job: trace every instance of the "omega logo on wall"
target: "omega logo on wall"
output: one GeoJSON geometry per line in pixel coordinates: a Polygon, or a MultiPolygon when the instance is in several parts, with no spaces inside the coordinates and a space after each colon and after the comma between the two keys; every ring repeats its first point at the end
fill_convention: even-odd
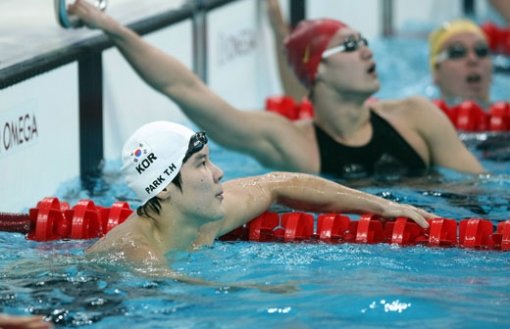
{"type": "Polygon", "coordinates": [[[243,30],[233,31],[233,33],[220,33],[218,37],[218,65],[222,66],[235,59],[249,53],[255,49],[257,45],[256,35],[256,31],[252,29],[241,29],[243,30]]]}
{"type": "Polygon", "coordinates": [[[39,133],[36,116],[33,112],[24,110],[17,113],[11,113],[0,118],[0,156],[2,157],[16,150],[34,143],[39,138],[39,133]]]}

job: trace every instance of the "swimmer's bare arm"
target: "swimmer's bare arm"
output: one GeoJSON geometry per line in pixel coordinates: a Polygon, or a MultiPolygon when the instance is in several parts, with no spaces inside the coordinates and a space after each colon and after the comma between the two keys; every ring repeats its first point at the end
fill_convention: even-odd
{"type": "Polygon", "coordinates": [[[469,151],[459,138],[455,129],[446,116],[430,101],[420,97],[414,97],[409,101],[413,103],[409,108],[413,109],[413,120],[417,130],[423,137],[429,148],[430,158],[433,165],[440,166],[468,173],[476,174],[485,172],[483,167],[473,154],[469,151]]]}
{"type": "Polygon", "coordinates": [[[500,14],[505,20],[509,26],[510,24],[510,2],[507,0],[490,0],[489,2],[500,14]]]}
{"type": "Polygon", "coordinates": [[[362,192],[344,186],[313,175],[280,172],[276,172],[261,176],[245,178],[230,181],[224,184],[224,207],[226,215],[222,222],[209,224],[209,229],[215,232],[217,237],[229,232],[257,216],[269,208],[271,204],[276,203],[284,204],[293,208],[306,211],[329,212],[362,213],[368,212],[380,215],[387,218],[392,218],[402,216],[413,220],[423,227],[428,227],[426,219],[437,216],[412,206],[399,204],[362,192]]]}
{"type": "Polygon", "coordinates": [[[210,137],[223,146],[247,153],[254,157],[263,164],[271,167],[289,170],[295,170],[311,172],[311,160],[305,149],[307,141],[299,129],[289,121],[275,114],[258,111],[241,111],[233,107],[214,93],[191,71],[175,58],[152,46],[134,32],[85,1],[79,0],[69,7],[69,13],[76,15],[90,27],[102,29],[111,39],[131,65],[144,80],[155,89],[165,94],[179,105],[183,110],[196,124],[205,129],[210,137]]]}
{"type": "Polygon", "coordinates": [[[287,62],[284,46],[284,41],[290,31],[290,27],[283,17],[279,3],[279,0],[266,0],[268,16],[273,33],[277,58],[279,74],[283,89],[285,94],[292,97],[296,100],[300,100],[307,94],[307,90],[299,81],[287,62]]]}
{"type": "Polygon", "coordinates": [[[49,329],[54,328],[53,324],[49,322],[45,321],[43,316],[34,316],[12,315],[0,313],[0,328],[11,329],[49,329]]]}

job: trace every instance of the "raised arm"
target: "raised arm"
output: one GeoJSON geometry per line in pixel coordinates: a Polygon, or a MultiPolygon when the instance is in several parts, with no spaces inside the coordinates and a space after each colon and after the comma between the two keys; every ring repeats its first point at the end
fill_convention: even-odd
{"type": "Polygon", "coordinates": [[[508,26],[509,24],[510,26],[510,4],[508,0],[489,0],[489,2],[493,8],[495,8],[499,13],[505,20],[508,26]]]}
{"type": "Polygon", "coordinates": [[[289,24],[284,20],[278,0],[267,0],[267,11],[269,20],[273,34],[277,59],[278,69],[281,83],[285,94],[294,98],[295,100],[300,101],[303,97],[307,95],[307,90],[299,81],[287,62],[284,46],[284,41],[290,31],[289,24]]]}
{"type": "Polygon", "coordinates": [[[78,0],[68,8],[69,13],[78,16],[88,27],[101,29],[114,43],[130,64],[145,82],[177,103],[190,119],[205,130],[211,138],[223,146],[247,153],[254,157],[263,164],[271,167],[292,170],[310,171],[303,162],[304,157],[296,145],[303,145],[302,136],[298,128],[283,118],[273,113],[257,111],[240,111],[234,108],[211,91],[196,75],[175,58],[167,54],[146,42],[137,34],[87,2],[82,0],[78,0]]]}
{"type": "MultiPolygon", "coordinates": [[[[224,204],[226,216],[224,222],[217,224],[216,236],[220,236],[236,228],[265,211],[274,203],[286,205],[298,210],[319,212],[370,213],[380,215],[387,218],[392,218],[402,216],[413,220],[423,227],[428,227],[426,218],[438,217],[423,210],[407,205],[403,205],[386,200],[370,194],[355,190],[317,176],[294,173],[276,172],[261,176],[245,178],[230,181],[224,184],[224,204]]],[[[214,230],[213,224],[210,228],[214,230]]]]}

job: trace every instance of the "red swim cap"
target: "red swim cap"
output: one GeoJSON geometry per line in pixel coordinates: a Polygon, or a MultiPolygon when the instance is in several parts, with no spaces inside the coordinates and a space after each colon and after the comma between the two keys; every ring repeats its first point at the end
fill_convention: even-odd
{"type": "Polygon", "coordinates": [[[289,63],[293,68],[296,75],[303,84],[308,88],[310,88],[316,77],[317,70],[320,62],[322,54],[326,49],[328,44],[337,31],[348,26],[340,21],[329,19],[319,19],[315,20],[307,20],[301,21],[284,42],[287,52],[287,58],[289,63]]]}

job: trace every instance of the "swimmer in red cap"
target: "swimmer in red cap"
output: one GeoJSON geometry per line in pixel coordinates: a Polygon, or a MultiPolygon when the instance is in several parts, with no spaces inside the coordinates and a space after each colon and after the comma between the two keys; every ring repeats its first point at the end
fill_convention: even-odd
{"type": "Polygon", "coordinates": [[[411,174],[422,171],[432,166],[439,166],[470,173],[483,173],[483,167],[458,138],[456,132],[446,116],[430,102],[422,98],[416,97],[400,101],[381,101],[374,103],[365,102],[379,89],[376,65],[367,41],[360,33],[340,22],[332,20],[320,20],[304,21],[292,32],[286,43],[289,60],[302,82],[309,90],[310,98],[313,103],[316,116],[313,120],[292,122],[274,113],[255,111],[240,111],[213,93],[195,74],[173,57],[150,45],[135,33],[85,1],[78,0],[69,7],[69,14],[78,16],[88,27],[102,29],[121,51],[124,56],[147,83],[176,102],[191,120],[207,131],[211,138],[223,146],[249,154],[268,167],[300,172],[329,174],[341,177],[359,177],[374,174],[411,174]]]}

